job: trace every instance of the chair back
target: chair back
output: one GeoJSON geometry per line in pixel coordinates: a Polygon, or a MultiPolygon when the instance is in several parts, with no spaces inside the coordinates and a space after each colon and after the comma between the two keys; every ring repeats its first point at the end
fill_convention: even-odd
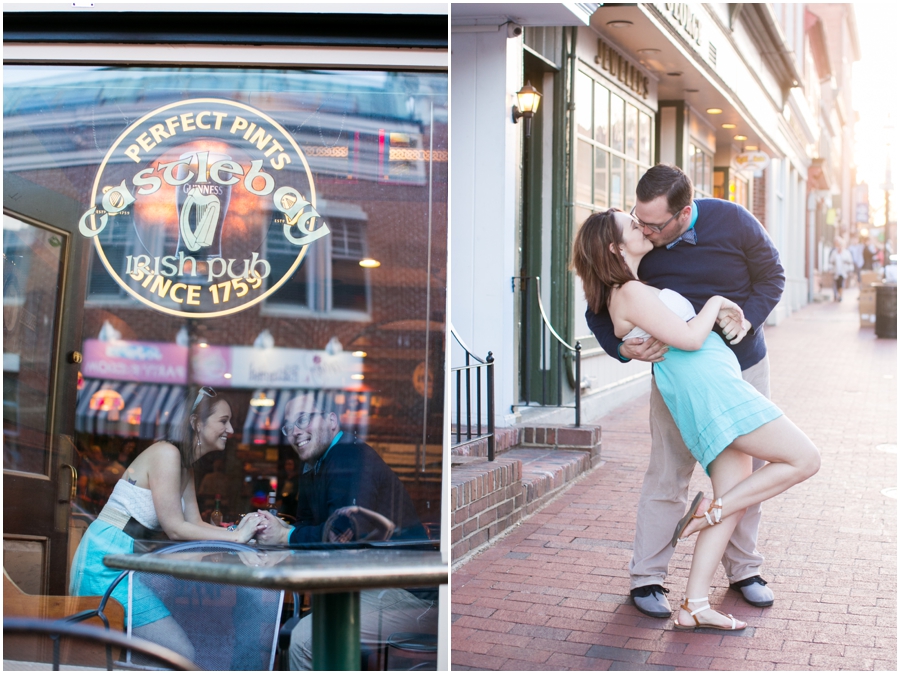
{"type": "MultiPolygon", "coordinates": [[[[89,597],[40,595],[25,594],[8,575],[4,568],[3,589],[3,617],[58,620],[82,613],[94,613],[83,618],[85,624],[105,628],[101,618],[95,613],[101,602],[100,596],[89,597]]],[[[32,634],[18,632],[3,640],[4,659],[29,662],[51,662],[53,655],[50,640],[32,634]]],[[[98,642],[72,641],[64,644],[60,655],[62,664],[107,668],[107,650],[98,642]]],[[[105,608],[105,614],[111,629],[121,634],[124,630],[124,607],[114,599],[109,598],[105,608]]]]}
{"type": "MultiPolygon", "coordinates": [[[[60,666],[60,652],[64,644],[71,642],[96,644],[102,652],[106,646],[116,646],[140,653],[165,667],[181,671],[196,671],[200,669],[196,664],[169,649],[140,639],[136,639],[106,628],[61,621],[3,617],[4,646],[10,637],[26,636],[48,640],[54,653],[53,661],[53,669],[58,670],[60,666]]],[[[4,659],[9,658],[4,647],[4,659]]]]}
{"type": "MultiPolygon", "coordinates": [[[[166,575],[143,572],[130,572],[129,605],[136,582],[140,583],[158,598],[181,628],[194,649],[193,659],[203,670],[220,671],[269,670],[273,669],[284,591],[244,587],[220,583],[181,579],[166,575]]],[[[170,554],[176,552],[235,554],[242,552],[257,553],[256,549],[246,545],[224,542],[192,541],[158,549],[153,554],[170,554]]],[[[129,624],[133,612],[129,606],[129,624]]],[[[132,634],[132,624],[127,628],[132,634]]]]}

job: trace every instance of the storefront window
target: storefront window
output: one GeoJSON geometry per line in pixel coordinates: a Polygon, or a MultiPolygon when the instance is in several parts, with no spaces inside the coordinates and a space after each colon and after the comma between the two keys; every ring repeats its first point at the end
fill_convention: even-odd
{"type": "MultiPolygon", "coordinates": [[[[430,538],[439,538],[441,488],[447,210],[447,77],[445,73],[208,68],[28,67],[4,67],[4,169],[40,193],[47,190],[81,205],[83,214],[75,234],[91,249],[75,278],[82,286],[80,369],[77,399],[57,403],[72,406],[78,480],[75,509],[94,516],[105,503],[123,467],[178,422],[184,393],[191,386],[211,386],[232,406],[234,432],[224,452],[210,454],[194,466],[201,511],[206,520],[218,495],[226,522],[267,503],[268,492],[276,492],[278,509],[291,516],[299,462],[280,431],[287,402],[297,395],[313,396],[337,413],[342,430],[371,445],[403,483],[430,538]]],[[[55,233],[6,217],[4,221],[4,468],[36,470],[43,459],[36,420],[46,414],[56,288],[61,240],[55,233]],[[18,332],[7,334],[7,317],[18,332]]]]}
{"type": "Polygon", "coordinates": [[[713,185],[711,184],[712,172],[712,165],[713,157],[711,153],[694,143],[690,143],[689,150],[690,156],[689,160],[690,176],[694,185],[695,191],[699,197],[709,197],[713,196],[713,185]]]}
{"type": "MultiPolygon", "coordinates": [[[[577,140],[575,175],[577,204],[588,213],[613,207],[628,210],[634,205],[634,194],[639,177],[650,167],[653,155],[653,117],[616,94],[601,80],[583,70],[576,75],[576,122],[577,140]]],[[[583,218],[576,221],[576,227],[583,223],[583,218]]]]}

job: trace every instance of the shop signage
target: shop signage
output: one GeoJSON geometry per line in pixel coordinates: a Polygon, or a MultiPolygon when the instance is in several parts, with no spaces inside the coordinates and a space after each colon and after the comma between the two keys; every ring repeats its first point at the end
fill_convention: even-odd
{"type": "Polygon", "coordinates": [[[612,77],[616,79],[623,85],[645,100],[649,95],[649,78],[642,73],[640,69],[633,65],[620,53],[602,39],[598,39],[597,53],[595,57],[595,62],[612,77]]]}
{"type": "MultiPolygon", "coordinates": [[[[191,379],[201,384],[222,388],[296,388],[357,390],[363,387],[359,377],[363,372],[363,358],[347,352],[330,353],[326,350],[275,348],[262,349],[254,347],[210,345],[204,348],[195,345],[190,351],[191,379]]],[[[84,344],[83,376],[96,379],[184,385],[188,380],[188,348],[171,343],[120,340],[108,341],[89,339],[84,344]]]]}
{"type": "Polygon", "coordinates": [[[735,156],[734,161],[741,171],[747,170],[752,171],[761,171],[769,165],[770,161],[770,157],[765,152],[757,151],[752,152],[744,152],[735,156]]]}
{"type": "Polygon", "coordinates": [[[94,242],[98,255],[112,278],[134,298],[160,312],[192,318],[205,318],[230,314],[250,307],[276,291],[299,267],[311,243],[330,233],[317,211],[313,176],[298,144],[276,120],[246,104],[222,99],[200,98],[176,102],[156,109],[130,125],[112,145],[100,165],[90,196],[91,206],[80,219],[79,231],[94,242]],[[265,251],[278,238],[297,253],[287,270],[275,279],[265,251]],[[113,239],[135,243],[122,257],[108,256],[103,244],[113,239]]]}
{"type": "Polygon", "coordinates": [[[670,24],[676,27],[679,31],[687,40],[695,46],[699,47],[701,43],[701,23],[697,14],[691,5],[687,3],[655,3],[657,8],[661,11],[670,24]]]}

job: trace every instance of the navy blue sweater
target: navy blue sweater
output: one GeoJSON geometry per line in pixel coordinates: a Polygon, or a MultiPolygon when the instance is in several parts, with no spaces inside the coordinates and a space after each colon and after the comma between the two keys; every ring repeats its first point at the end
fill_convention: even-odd
{"type": "Polygon", "coordinates": [[[348,438],[347,433],[328,451],[316,470],[305,471],[299,476],[297,521],[289,539],[290,544],[322,541],[324,524],[332,513],[339,508],[355,505],[383,514],[397,526],[391,539],[412,540],[428,539],[411,498],[402,483],[391,469],[371,447],[356,438],[348,438]]]}
{"type": "MultiPolygon", "coordinates": [[[[667,288],[678,292],[687,298],[698,312],[712,295],[724,296],[741,306],[752,329],[738,345],[731,346],[743,370],[756,364],[766,356],[763,324],[780,299],[784,288],[785,276],[775,247],[762,225],[742,206],[721,199],[697,199],[694,203],[698,212],[696,223],[697,245],[681,241],[671,249],[655,248],[643,258],[638,271],[641,280],[660,289],[667,288]]],[[[595,315],[589,308],[586,313],[587,324],[606,352],[615,355],[622,341],[615,336],[612,322],[606,309],[595,315]]]]}

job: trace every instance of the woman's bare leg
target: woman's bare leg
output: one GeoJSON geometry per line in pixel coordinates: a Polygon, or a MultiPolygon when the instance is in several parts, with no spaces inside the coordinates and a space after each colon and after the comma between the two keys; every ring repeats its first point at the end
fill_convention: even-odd
{"type": "MultiPolygon", "coordinates": [[[[708,596],[713,577],[734,529],[745,511],[731,511],[721,522],[700,532],[695,547],[685,593],[686,598],[700,599],[708,596]]],[[[713,485],[714,495],[713,499],[703,499],[696,512],[705,512],[711,502],[720,494],[728,492],[750,476],[752,472],[752,457],[729,447],[724,450],[710,465],[710,477],[713,485]]],[[[704,623],[731,627],[731,620],[717,611],[710,609],[697,613],[697,618],[704,623]]],[[[690,626],[695,624],[691,614],[683,609],[679,610],[678,622],[682,625],[690,626]]],[[[690,602],[691,611],[703,606],[703,602],[690,602]]]]}
{"type": "MultiPolygon", "coordinates": [[[[735,440],[728,448],[770,462],[723,493],[716,489],[716,496],[722,499],[723,506],[722,514],[723,518],[766,500],[811,477],[818,471],[820,464],[819,451],[807,436],[786,417],[782,416],[735,440]]],[[[705,518],[692,520],[682,535],[686,537],[709,526],[705,518]]],[[[721,459],[722,454],[709,465],[712,474],[714,464],[721,459]]]]}

